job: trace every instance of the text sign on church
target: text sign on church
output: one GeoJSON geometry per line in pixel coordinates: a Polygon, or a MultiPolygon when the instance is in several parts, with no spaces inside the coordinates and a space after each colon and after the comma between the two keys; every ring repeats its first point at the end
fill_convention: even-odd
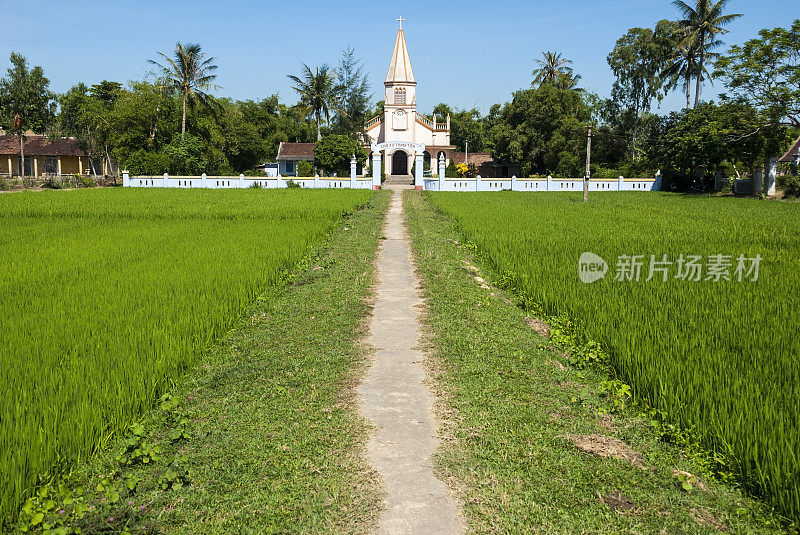
{"type": "Polygon", "coordinates": [[[414,151],[422,154],[425,150],[425,144],[402,141],[388,141],[381,143],[372,145],[371,148],[373,152],[378,152],[386,150],[393,150],[400,149],[414,151]]]}

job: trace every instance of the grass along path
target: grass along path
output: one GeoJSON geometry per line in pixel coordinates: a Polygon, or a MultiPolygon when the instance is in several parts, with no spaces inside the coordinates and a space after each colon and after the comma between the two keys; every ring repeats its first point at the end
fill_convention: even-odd
{"type": "Polygon", "coordinates": [[[328,242],[320,246],[321,255],[300,271],[288,286],[258,300],[246,316],[176,386],[170,397],[127,436],[70,480],[70,488],[83,487],[75,496],[91,508],[79,522],[73,522],[75,505],[64,505],[68,493],[52,494],[38,501],[32,513],[45,510],[45,521],[67,519],[86,533],[154,532],[187,533],[360,533],[376,524],[383,495],[376,475],[365,459],[366,424],[356,411],[354,387],[364,370],[368,351],[362,341],[366,334],[367,301],[374,281],[374,259],[389,196],[381,191],[374,196],[369,209],[359,210],[341,223],[328,242]],[[118,460],[113,457],[125,449],[126,440],[135,444],[118,460]]]}
{"type": "Polygon", "coordinates": [[[494,275],[455,240],[459,234],[452,221],[434,210],[418,191],[405,192],[406,217],[428,312],[423,321],[432,357],[428,361],[441,402],[437,409],[446,422],[444,446],[437,458],[438,474],[457,490],[471,533],[713,533],[724,529],[736,533],[780,533],[779,523],[761,503],[744,496],[740,491],[712,480],[678,448],[662,442],[631,408],[613,409],[613,399],[603,392],[603,376],[566,367],[567,360],[529,325],[536,325],[514,302],[515,297],[490,286],[484,279],[492,280],[494,275]],[[692,490],[684,490],[682,483],[688,479],[692,490]]]}

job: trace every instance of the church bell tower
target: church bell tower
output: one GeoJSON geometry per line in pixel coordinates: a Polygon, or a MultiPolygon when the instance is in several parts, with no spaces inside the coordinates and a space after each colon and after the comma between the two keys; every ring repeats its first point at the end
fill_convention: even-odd
{"type": "Polygon", "coordinates": [[[401,16],[399,28],[394,49],[385,81],[384,122],[386,129],[394,132],[394,138],[414,142],[415,134],[414,123],[416,115],[416,84],[402,26],[403,20],[401,16]]]}

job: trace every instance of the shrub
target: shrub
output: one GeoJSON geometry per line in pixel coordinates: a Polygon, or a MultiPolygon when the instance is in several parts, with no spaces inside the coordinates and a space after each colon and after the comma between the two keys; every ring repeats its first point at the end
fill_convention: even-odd
{"type": "Polygon", "coordinates": [[[776,185],[778,189],[783,191],[786,197],[800,197],[800,178],[796,175],[781,175],[777,177],[776,185]]]}
{"type": "Polygon", "coordinates": [[[351,158],[354,154],[357,160],[361,161],[367,157],[367,153],[363,146],[354,140],[346,136],[333,134],[325,137],[317,143],[315,147],[315,163],[316,167],[329,174],[335,174],[338,176],[349,176],[351,158]]]}
{"type": "Polygon", "coordinates": [[[448,178],[457,178],[458,176],[457,167],[454,160],[450,160],[450,161],[445,170],[445,177],[448,178]]]}
{"type": "Polygon", "coordinates": [[[42,184],[42,188],[53,189],[64,189],[64,184],[60,177],[53,176],[49,176],[44,180],[42,184]]]}
{"type": "Polygon", "coordinates": [[[301,177],[309,177],[313,176],[314,172],[312,163],[308,161],[300,161],[297,165],[297,175],[301,177]]]}
{"type": "Polygon", "coordinates": [[[169,167],[170,163],[169,156],[162,152],[148,152],[143,149],[140,149],[131,154],[124,163],[132,176],[143,175],[159,176],[169,172],[169,167]]]}
{"type": "Polygon", "coordinates": [[[89,176],[76,174],[74,176],[76,184],[87,188],[95,187],[96,184],[93,178],[89,176]]]}

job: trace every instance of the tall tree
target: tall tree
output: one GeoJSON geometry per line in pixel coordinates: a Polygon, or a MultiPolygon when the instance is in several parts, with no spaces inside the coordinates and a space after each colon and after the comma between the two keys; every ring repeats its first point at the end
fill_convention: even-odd
{"type": "Polygon", "coordinates": [[[152,59],[148,62],[159,68],[166,85],[175,89],[182,95],[182,108],[181,137],[185,137],[186,125],[187,105],[192,106],[197,103],[209,106],[214,105],[214,98],[207,92],[220,87],[213,83],[217,77],[214,73],[219,67],[213,63],[216,58],[212,57],[207,58],[200,45],[193,43],[176,43],[174,50],[174,59],[161,52],[157,52],[164,59],[164,65],[152,59]]]}
{"type": "Polygon", "coordinates": [[[694,74],[697,70],[697,61],[694,48],[686,46],[678,46],[675,49],[669,63],[662,75],[669,80],[672,87],[677,86],[682,80],[686,99],[686,110],[691,109],[691,83],[694,74]]]}
{"type": "Polygon", "coordinates": [[[335,121],[335,130],[339,133],[347,135],[360,141],[364,141],[364,126],[370,106],[371,96],[368,78],[364,71],[364,63],[356,57],[355,50],[349,46],[342,54],[337,72],[339,92],[335,121]]]}
{"type": "Polygon", "coordinates": [[[658,22],[654,30],[647,28],[632,28],[622,37],[618,39],[614,48],[606,59],[616,78],[612,90],[612,98],[633,111],[634,123],[631,135],[632,160],[636,160],[636,140],[639,117],[644,113],[649,112],[654,99],[660,101],[664,98],[669,81],[663,77],[675,47],[674,39],[677,23],[665,20],[658,22]]]}
{"type": "Polygon", "coordinates": [[[326,121],[330,120],[330,112],[336,110],[337,104],[337,98],[340,92],[340,88],[336,83],[337,73],[326,64],[316,67],[314,71],[304,63],[303,66],[302,78],[295,75],[287,75],[293,83],[292,88],[300,94],[300,107],[307,114],[313,113],[316,122],[317,134],[317,141],[321,140],[321,125],[322,115],[325,115],[326,121]]]}
{"type": "Polygon", "coordinates": [[[725,84],[735,95],[748,101],[768,116],[771,122],[783,122],[789,125],[800,128],[800,19],[796,19],[790,28],[762,29],[759,33],[759,38],[750,40],[741,45],[733,45],[727,54],[716,63],[717,75],[725,77],[725,84]]]}
{"type": "Polygon", "coordinates": [[[742,14],[723,14],[728,0],[720,0],[712,4],[711,0],[696,0],[694,8],[682,0],[674,0],[673,5],[677,7],[683,18],[677,22],[685,35],[677,47],[690,48],[694,50],[694,55],[697,59],[697,64],[695,98],[695,107],[699,102],[699,98],[704,75],[708,72],[705,68],[705,60],[714,54],[713,49],[722,43],[717,36],[724,34],[729,31],[722,27],[742,16],[742,14]]]}
{"type": "Polygon", "coordinates": [[[25,134],[28,130],[42,131],[55,114],[55,103],[53,94],[49,91],[49,79],[44,76],[43,69],[38,65],[29,70],[26,58],[15,52],[11,52],[10,59],[12,66],[7,69],[7,75],[0,80],[0,107],[12,131],[18,135],[20,144],[20,176],[25,177],[25,165],[24,144],[25,134]]]}
{"type": "Polygon", "coordinates": [[[494,154],[499,158],[520,163],[522,176],[527,176],[532,173],[556,173],[560,176],[579,176],[581,163],[585,155],[586,129],[590,119],[590,110],[584,101],[585,93],[560,89],[550,84],[543,84],[540,88],[517,91],[513,95],[512,101],[505,104],[501,110],[493,110],[497,115],[493,120],[491,139],[494,154]]]}
{"type": "Polygon", "coordinates": [[[440,103],[434,107],[433,114],[437,119],[438,122],[445,122],[447,117],[450,117],[451,133],[451,143],[457,147],[460,151],[465,151],[468,143],[469,152],[479,152],[485,150],[486,136],[485,122],[477,108],[468,110],[452,109],[445,103],[440,103]]]}
{"type": "Polygon", "coordinates": [[[532,73],[533,78],[532,86],[540,86],[545,83],[549,83],[555,86],[563,75],[572,76],[572,69],[569,65],[573,62],[563,57],[561,52],[551,51],[542,52],[543,59],[538,59],[534,61],[538,66],[532,73]]]}

